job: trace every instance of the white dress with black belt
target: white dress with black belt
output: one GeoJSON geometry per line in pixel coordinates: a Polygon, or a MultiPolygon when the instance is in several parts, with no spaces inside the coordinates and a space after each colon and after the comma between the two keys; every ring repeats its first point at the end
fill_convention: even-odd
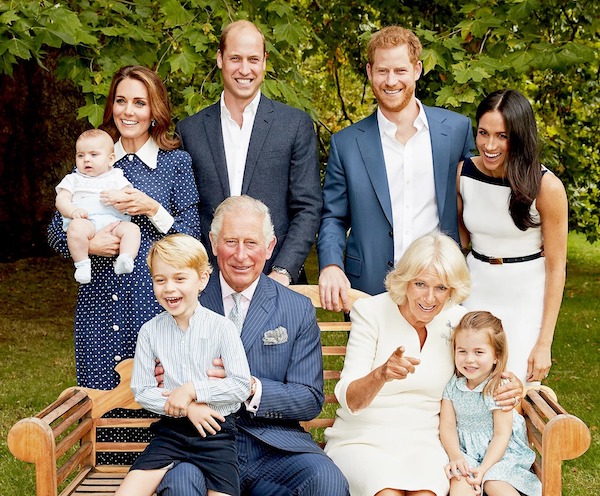
{"type": "MultiPolygon", "coordinates": [[[[507,335],[509,354],[507,369],[513,372],[525,384],[528,358],[539,336],[542,321],[545,285],[545,259],[541,257],[527,261],[512,263],[492,264],[479,260],[471,252],[467,258],[472,280],[471,296],[462,304],[469,310],[488,310],[502,320],[503,326],[507,335]]],[[[510,188],[506,179],[487,176],[478,170],[471,160],[467,159],[463,164],[460,183],[460,191],[463,202],[463,221],[470,234],[472,249],[477,253],[490,257],[525,257],[541,252],[543,243],[541,228],[537,227],[522,231],[516,227],[508,211],[510,188]]],[[[540,219],[534,201],[531,208],[533,219],[540,219]]]]}

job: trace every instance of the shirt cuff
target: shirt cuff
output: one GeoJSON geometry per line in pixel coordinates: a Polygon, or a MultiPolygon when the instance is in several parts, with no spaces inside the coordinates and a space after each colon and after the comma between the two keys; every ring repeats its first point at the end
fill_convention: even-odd
{"type": "Polygon", "coordinates": [[[245,401],[246,410],[252,413],[256,413],[260,407],[260,403],[262,396],[262,383],[258,378],[254,377],[256,389],[254,394],[251,399],[245,401]]]}
{"type": "Polygon", "coordinates": [[[164,234],[168,233],[174,223],[174,219],[172,215],[161,205],[159,205],[159,209],[155,215],[149,218],[152,223],[160,232],[164,234]]]}

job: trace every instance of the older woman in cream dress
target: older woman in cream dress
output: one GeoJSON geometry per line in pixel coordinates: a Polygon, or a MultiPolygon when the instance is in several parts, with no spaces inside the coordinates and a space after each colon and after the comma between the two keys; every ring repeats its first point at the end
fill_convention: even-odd
{"type": "MultiPolygon", "coordinates": [[[[387,293],[356,301],[351,313],[352,325],[344,367],[335,391],[340,405],[334,425],[326,430],[326,451],[349,480],[351,496],[446,495],[450,487],[443,469],[448,459],[439,439],[439,414],[442,391],[455,370],[449,343],[451,330],[466,311],[460,304],[469,294],[470,280],[464,257],[456,243],[449,237],[438,233],[425,236],[414,241],[386,280],[387,293]]],[[[500,405],[514,405],[521,392],[521,383],[516,380],[496,392],[500,405]]]]}

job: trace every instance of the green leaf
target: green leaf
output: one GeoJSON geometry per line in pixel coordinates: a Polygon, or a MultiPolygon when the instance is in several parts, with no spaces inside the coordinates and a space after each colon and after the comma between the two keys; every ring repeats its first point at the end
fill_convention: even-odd
{"type": "Polygon", "coordinates": [[[24,41],[24,40],[13,38],[7,42],[7,48],[10,53],[15,56],[22,59],[29,60],[31,57],[31,44],[24,41]]]}
{"type": "Polygon", "coordinates": [[[181,71],[186,75],[194,74],[196,68],[200,61],[200,57],[194,52],[190,49],[186,47],[181,53],[174,54],[167,59],[171,67],[172,72],[181,71]]]}
{"type": "Polygon", "coordinates": [[[9,10],[1,14],[0,17],[0,24],[6,25],[10,25],[14,22],[19,20],[20,18],[19,17],[14,10],[9,10]]]}
{"type": "Polygon", "coordinates": [[[188,10],[177,0],[166,0],[160,2],[160,11],[164,16],[164,26],[167,27],[179,26],[184,25],[192,21],[194,16],[192,11],[188,10]]]}
{"type": "Polygon", "coordinates": [[[104,106],[99,105],[96,103],[89,103],[84,106],[78,109],[78,119],[87,118],[93,127],[97,127],[102,123],[104,111],[104,106]]]}
{"type": "Polygon", "coordinates": [[[443,70],[447,69],[446,61],[442,53],[435,49],[428,49],[426,48],[423,50],[422,59],[424,71],[424,74],[426,74],[433,70],[437,65],[443,70]]]}
{"type": "Polygon", "coordinates": [[[304,37],[304,33],[302,29],[298,27],[297,23],[284,22],[286,23],[279,24],[274,27],[273,32],[277,40],[277,41],[284,40],[291,46],[297,46],[300,40],[304,37]]]}

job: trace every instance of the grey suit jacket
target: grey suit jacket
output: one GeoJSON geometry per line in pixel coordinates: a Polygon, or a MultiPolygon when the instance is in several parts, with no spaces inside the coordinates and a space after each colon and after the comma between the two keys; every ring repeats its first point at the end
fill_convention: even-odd
{"type": "MultiPolygon", "coordinates": [[[[269,207],[277,238],[277,244],[271,258],[265,266],[265,273],[269,273],[272,265],[283,267],[289,271],[295,282],[313,243],[318,229],[322,200],[321,194],[316,136],[313,123],[309,115],[299,110],[261,96],[250,140],[241,192],[260,200],[269,207]]],[[[211,261],[216,265],[209,246],[209,232],[214,210],[230,193],[224,145],[221,128],[220,102],[217,102],[196,114],[181,121],[176,130],[182,141],[182,146],[191,156],[200,199],[199,205],[201,228],[201,239],[211,254],[211,261]]]]}
{"type": "MultiPolygon", "coordinates": [[[[376,112],[370,116],[332,136],[330,154],[327,166],[323,194],[324,202],[317,246],[320,268],[333,264],[343,268],[353,287],[373,295],[385,291],[384,282],[387,273],[394,265],[393,231],[403,226],[392,226],[392,206],[376,112]]],[[[431,138],[436,198],[441,230],[459,242],[456,184],[457,164],[466,157],[471,156],[474,145],[471,122],[468,118],[449,110],[424,106],[431,138]]]]}
{"type": "MultiPolygon", "coordinates": [[[[319,328],[316,319],[314,308],[309,299],[287,288],[262,274],[243,325],[241,337],[252,375],[260,380],[262,385],[262,395],[259,410],[254,414],[249,414],[243,405],[239,412],[238,428],[267,444],[286,452],[311,453],[322,453],[309,434],[300,426],[299,421],[312,419],[320,413],[324,398],[322,357],[319,328]],[[265,333],[283,327],[287,336],[275,343],[265,344],[265,333]]],[[[221,288],[217,270],[211,276],[209,283],[200,296],[200,302],[203,306],[223,315],[224,311],[221,288]]]]}

